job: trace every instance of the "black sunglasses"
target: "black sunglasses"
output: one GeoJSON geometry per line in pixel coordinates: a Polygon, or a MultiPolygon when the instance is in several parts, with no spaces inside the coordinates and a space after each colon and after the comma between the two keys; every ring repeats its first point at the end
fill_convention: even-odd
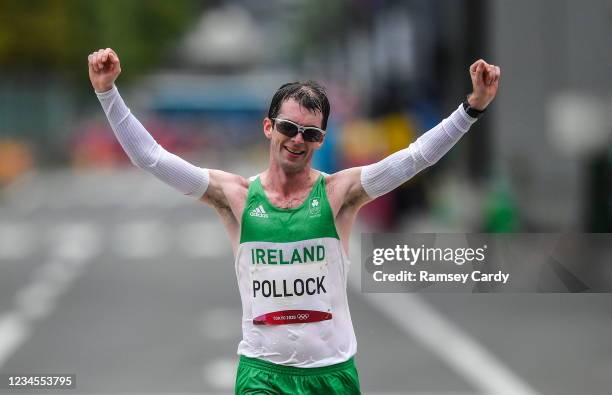
{"type": "Polygon", "coordinates": [[[307,126],[303,126],[295,123],[291,121],[279,118],[272,118],[272,121],[274,121],[277,129],[280,133],[288,137],[295,137],[298,133],[302,133],[304,141],[313,142],[321,142],[326,133],[327,132],[317,127],[307,126]]]}

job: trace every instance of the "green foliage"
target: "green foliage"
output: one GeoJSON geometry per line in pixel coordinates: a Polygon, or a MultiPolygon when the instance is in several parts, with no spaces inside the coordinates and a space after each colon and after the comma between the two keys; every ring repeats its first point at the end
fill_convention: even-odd
{"type": "Polygon", "coordinates": [[[172,47],[181,35],[198,16],[202,8],[201,1],[191,0],[108,0],[101,1],[84,0],[0,0],[0,69],[46,73],[86,70],[87,55],[98,48],[113,47],[119,54],[126,73],[121,77],[137,74],[152,67],[172,53],[172,47]]]}

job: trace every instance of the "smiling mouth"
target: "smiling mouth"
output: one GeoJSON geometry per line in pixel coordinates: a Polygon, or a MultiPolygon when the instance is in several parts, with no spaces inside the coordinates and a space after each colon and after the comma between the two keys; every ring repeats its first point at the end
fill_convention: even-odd
{"type": "Polygon", "coordinates": [[[301,155],[305,153],[305,151],[296,151],[292,150],[285,146],[283,147],[289,152],[294,155],[301,155]]]}

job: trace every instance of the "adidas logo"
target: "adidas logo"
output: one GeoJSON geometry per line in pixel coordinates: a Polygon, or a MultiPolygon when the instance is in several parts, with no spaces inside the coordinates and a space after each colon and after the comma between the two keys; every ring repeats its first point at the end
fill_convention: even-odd
{"type": "Polygon", "coordinates": [[[262,205],[260,205],[254,209],[250,211],[249,215],[253,217],[255,217],[268,218],[269,216],[264,209],[262,205]]]}

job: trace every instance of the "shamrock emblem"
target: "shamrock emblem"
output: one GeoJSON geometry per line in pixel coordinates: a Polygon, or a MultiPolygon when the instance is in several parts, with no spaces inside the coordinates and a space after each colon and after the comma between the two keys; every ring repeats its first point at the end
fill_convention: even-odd
{"type": "Polygon", "coordinates": [[[313,207],[317,207],[319,204],[319,203],[318,199],[313,199],[311,204],[313,207]]]}

